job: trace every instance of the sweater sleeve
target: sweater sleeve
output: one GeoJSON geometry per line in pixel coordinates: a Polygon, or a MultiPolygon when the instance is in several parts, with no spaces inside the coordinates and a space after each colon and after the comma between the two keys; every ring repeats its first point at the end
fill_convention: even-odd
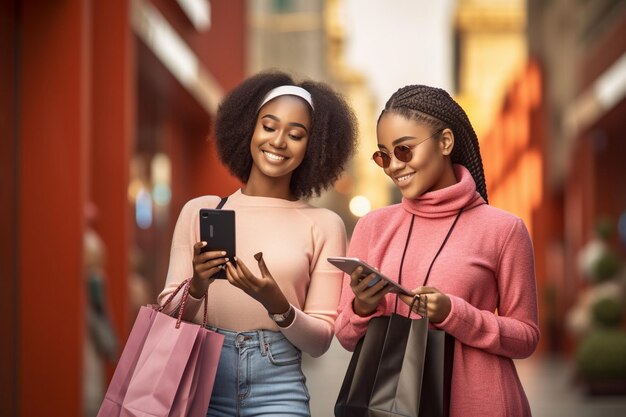
{"type": "Polygon", "coordinates": [[[532,242],[526,228],[520,219],[516,219],[502,248],[496,273],[499,300],[497,314],[490,311],[479,310],[460,297],[450,296],[452,307],[449,316],[436,326],[448,332],[462,343],[495,354],[511,358],[524,358],[530,356],[536,348],[540,335],[538,325],[537,298],[532,242]]]}
{"type": "Polygon", "coordinates": [[[340,298],[342,273],[327,261],[328,257],[345,255],[347,243],[345,226],[340,217],[332,212],[326,211],[327,216],[317,221],[313,239],[316,247],[311,267],[310,282],[303,310],[295,309],[296,314],[294,320],[288,327],[279,329],[298,348],[314,357],[319,357],[328,350],[334,334],[334,323],[337,316],[337,308],[340,298]]]}
{"type": "MultiPolygon", "coordinates": [[[[339,304],[338,317],[335,323],[335,329],[336,337],[343,347],[349,351],[354,351],[357,343],[365,334],[369,321],[374,317],[383,315],[386,310],[386,297],[382,299],[375,312],[371,315],[366,317],[362,317],[355,313],[353,308],[354,294],[350,285],[350,276],[347,274],[343,274],[343,283],[341,293],[341,300],[339,304]]],[[[367,224],[367,217],[363,217],[356,225],[351,239],[348,251],[348,256],[358,258],[367,262],[368,260],[368,246],[370,243],[370,229],[367,224]]]]}
{"type": "MultiPolygon", "coordinates": [[[[177,221],[174,231],[171,246],[169,264],[165,286],[163,290],[158,297],[158,303],[162,306],[174,291],[184,280],[193,276],[193,247],[196,242],[199,241],[198,216],[196,200],[190,200],[182,209],[177,221]]],[[[188,296],[183,317],[184,320],[193,321],[202,303],[202,299],[198,299],[188,294],[188,296]]],[[[172,314],[177,310],[181,303],[183,291],[181,290],[163,311],[165,314],[172,314]]],[[[216,201],[214,205],[218,205],[216,201]]]]}

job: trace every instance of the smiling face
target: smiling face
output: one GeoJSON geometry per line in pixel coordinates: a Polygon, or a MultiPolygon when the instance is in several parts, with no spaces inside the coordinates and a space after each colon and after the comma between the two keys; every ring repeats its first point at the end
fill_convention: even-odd
{"type": "Polygon", "coordinates": [[[247,185],[250,188],[271,190],[271,194],[284,194],[289,192],[289,183],[293,172],[302,162],[306,153],[311,122],[310,106],[302,99],[294,96],[286,95],[277,97],[264,105],[259,111],[250,146],[253,163],[247,185]]]}
{"type": "Polygon", "coordinates": [[[451,130],[446,128],[437,135],[432,127],[392,112],[386,112],[380,119],[377,127],[378,149],[391,157],[390,165],[383,170],[394,182],[406,199],[415,199],[426,192],[433,191],[447,187],[457,182],[450,159],[450,154],[454,145],[454,136],[451,130]],[[411,148],[412,156],[408,162],[403,162],[394,157],[394,146],[404,145],[411,148]]]}

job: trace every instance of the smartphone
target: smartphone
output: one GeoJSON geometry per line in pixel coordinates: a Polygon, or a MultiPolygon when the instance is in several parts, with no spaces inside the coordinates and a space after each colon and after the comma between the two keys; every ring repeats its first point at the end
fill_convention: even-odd
{"type": "MultiPolygon", "coordinates": [[[[226,256],[230,262],[234,262],[236,244],[235,235],[235,211],[231,210],[211,209],[200,209],[199,215],[200,233],[200,237],[202,241],[206,241],[207,245],[201,249],[201,252],[214,251],[226,251],[226,256]]],[[[218,279],[226,279],[226,274],[225,270],[221,270],[213,276],[218,279]]]]}
{"type": "Polygon", "coordinates": [[[370,282],[368,286],[372,286],[381,279],[385,280],[391,287],[390,292],[412,295],[412,293],[395,281],[387,277],[375,268],[369,265],[363,261],[357,258],[339,257],[330,257],[326,259],[339,269],[350,275],[359,266],[363,267],[363,277],[375,272],[376,276],[370,282]]]}

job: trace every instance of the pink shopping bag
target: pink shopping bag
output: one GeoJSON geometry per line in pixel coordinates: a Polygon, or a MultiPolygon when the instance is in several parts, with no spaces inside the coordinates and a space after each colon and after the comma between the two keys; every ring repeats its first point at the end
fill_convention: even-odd
{"type": "MultiPolygon", "coordinates": [[[[149,317],[149,327],[138,350],[128,354],[133,360],[120,372],[123,376],[116,383],[115,387],[119,387],[109,394],[118,371],[116,371],[98,416],[133,417],[205,416],[207,411],[223,342],[223,336],[208,330],[202,325],[183,322],[182,317],[188,293],[188,279],[173,293],[163,307],[149,317]],[[184,288],[181,306],[178,310],[178,317],[174,318],[160,312],[174,297],[181,288],[184,288]]],[[[206,295],[204,301],[204,324],[207,318],[206,295]]],[[[122,357],[130,348],[125,347],[122,357]]]]}
{"type": "Polygon", "coordinates": [[[207,331],[202,333],[205,339],[204,344],[211,346],[219,346],[220,348],[201,349],[199,361],[200,366],[196,367],[192,389],[195,394],[191,402],[188,407],[188,416],[205,416],[207,411],[215,381],[215,377],[221,354],[221,350],[224,340],[224,336],[215,332],[207,331]],[[201,372],[197,372],[198,369],[205,370],[201,372]],[[205,373],[209,374],[207,378],[205,373]]]}
{"type": "Polygon", "coordinates": [[[117,365],[99,411],[96,417],[117,417],[120,415],[121,405],[128,387],[131,377],[136,365],[152,324],[158,312],[154,308],[142,306],[139,312],[117,365]]]}

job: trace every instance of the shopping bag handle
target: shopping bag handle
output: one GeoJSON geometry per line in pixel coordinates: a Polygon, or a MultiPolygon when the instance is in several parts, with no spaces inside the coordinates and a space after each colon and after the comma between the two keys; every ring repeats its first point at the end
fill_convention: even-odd
{"type": "MultiPolygon", "coordinates": [[[[183,281],[182,281],[180,285],[176,288],[163,305],[159,307],[158,311],[161,312],[169,305],[174,298],[180,291],[182,288],[183,293],[180,306],[178,310],[177,320],[176,324],[176,328],[179,328],[189,294],[189,289],[191,281],[191,277],[183,281]]],[[[202,325],[205,326],[208,320],[208,311],[207,304],[208,292],[208,288],[202,298],[203,302],[203,321],[202,325]]]]}
{"type": "MultiPolygon", "coordinates": [[[[416,294],[413,298],[408,312],[407,317],[410,318],[412,312],[414,311],[413,308],[416,302],[418,311],[422,301],[422,297],[420,294],[416,294]]],[[[426,314],[422,317],[428,320],[428,311],[427,306],[428,298],[425,294],[423,297],[424,301],[426,314]]]]}

